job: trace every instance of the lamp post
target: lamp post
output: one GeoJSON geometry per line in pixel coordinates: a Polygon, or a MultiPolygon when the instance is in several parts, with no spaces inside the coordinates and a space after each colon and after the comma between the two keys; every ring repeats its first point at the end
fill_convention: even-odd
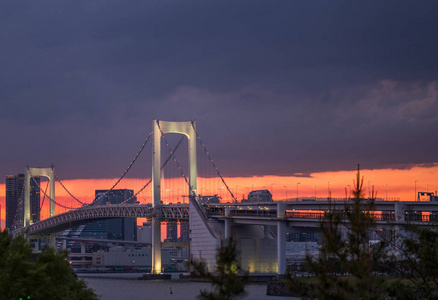
{"type": "Polygon", "coordinates": [[[331,183],[331,182],[332,181],[328,182],[328,200],[332,199],[331,198],[330,193],[330,188],[329,187],[331,183]]]}
{"type": "Polygon", "coordinates": [[[346,186],[349,188],[349,193],[348,200],[352,199],[351,198],[351,186],[349,185],[346,186]]]}
{"type": "Polygon", "coordinates": [[[368,199],[372,198],[371,197],[370,192],[370,185],[371,181],[368,181],[368,199]]]}
{"type": "Polygon", "coordinates": [[[236,200],[238,196],[238,187],[240,186],[236,185],[236,200]]]}
{"type": "Polygon", "coordinates": [[[300,183],[299,181],[297,184],[297,191],[296,189],[297,195],[297,199],[296,199],[298,202],[299,195],[298,190],[298,186],[300,183]]]}
{"type": "Polygon", "coordinates": [[[284,186],[284,187],[286,190],[286,196],[285,200],[287,200],[287,186],[284,186]]]}
{"type": "Polygon", "coordinates": [[[313,185],[314,190],[314,194],[315,200],[316,202],[316,185],[313,185]]]}
{"type": "Polygon", "coordinates": [[[419,181],[415,181],[415,190],[414,201],[418,201],[417,193],[416,188],[417,182],[419,181]]]}
{"type": "Polygon", "coordinates": [[[274,183],[271,183],[271,193],[273,196],[274,192],[273,187],[274,183]]]}
{"type": "Polygon", "coordinates": [[[426,191],[428,194],[428,184],[424,185],[426,186],[426,191]]]}
{"type": "Polygon", "coordinates": [[[386,195],[386,201],[388,201],[387,192],[387,186],[385,183],[384,187],[385,185],[386,195]]]}

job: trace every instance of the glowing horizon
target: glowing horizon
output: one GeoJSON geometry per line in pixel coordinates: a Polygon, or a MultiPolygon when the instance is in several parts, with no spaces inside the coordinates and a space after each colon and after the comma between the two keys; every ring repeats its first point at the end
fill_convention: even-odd
{"type": "MultiPolygon", "coordinates": [[[[291,200],[307,197],[327,198],[330,192],[332,198],[345,198],[353,187],[353,180],[357,171],[320,172],[311,174],[307,177],[297,176],[277,176],[225,177],[225,181],[235,197],[239,200],[246,196],[251,190],[267,189],[271,191],[274,200],[285,200],[287,195],[287,199],[291,200]]],[[[363,191],[366,197],[372,186],[377,193],[377,198],[392,200],[415,201],[415,192],[434,192],[438,191],[438,183],[434,182],[438,174],[438,163],[430,166],[416,166],[406,170],[394,169],[387,169],[361,170],[361,174],[364,178],[363,191]]],[[[118,179],[75,179],[62,181],[71,193],[83,202],[90,203],[94,198],[95,190],[103,190],[110,189],[118,179]]],[[[167,179],[166,183],[162,183],[162,199],[163,203],[187,202],[187,198],[182,196],[187,193],[187,186],[180,177],[173,179],[167,179]]],[[[212,179],[198,178],[198,194],[205,195],[219,195],[222,202],[228,202],[232,199],[225,186],[216,178],[212,179]],[[216,186],[210,187],[213,180],[216,186]]],[[[72,199],[59,183],[56,183],[56,201],[67,206],[78,207],[79,203],[72,199]]],[[[115,189],[132,189],[136,192],[150,179],[123,179],[115,189]]],[[[137,200],[142,204],[151,203],[151,184],[144,191],[139,194],[137,200]]],[[[0,184],[0,191],[1,219],[5,220],[5,184],[0,184]]],[[[46,198],[42,211],[42,218],[47,218],[46,207],[48,203],[46,198]]],[[[68,209],[57,207],[56,212],[63,212],[68,209]]],[[[41,202],[45,196],[41,192],[41,202]]],[[[43,182],[41,188],[45,187],[43,182]]],[[[4,220],[1,226],[4,227],[4,220]]]]}

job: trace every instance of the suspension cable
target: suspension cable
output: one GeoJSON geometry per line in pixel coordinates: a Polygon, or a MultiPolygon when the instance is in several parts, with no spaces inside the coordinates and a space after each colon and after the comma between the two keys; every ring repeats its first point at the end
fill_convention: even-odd
{"type": "Polygon", "coordinates": [[[112,191],[125,176],[131,168],[136,161],[148,142],[153,133],[153,131],[151,131],[143,144],[133,160],[129,166],[124,172],[114,185],[112,187],[99,197],[94,200],[93,200],[91,204],[93,204],[96,202],[97,202],[104,197],[108,195],[108,193],[112,191]]]}
{"type": "Polygon", "coordinates": [[[50,181],[48,181],[45,189],[44,196],[42,202],[40,206],[40,212],[41,214],[41,210],[42,208],[46,197],[47,189],[49,185],[50,181]]]}
{"type": "MultiPolygon", "coordinates": [[[[136,197],[139,194],[152,182],[152,179],[150,179],[144,186],[131,197],[127,199],[120,203],[125,203],[136,197]]],[[[164,167],[165,167],[172,157],[172,154],[170,154],[160,168],[161,171],[164,167]]],[[[174,154],[181,144],[184,138],[184,136],[183,135],[175,147],[172,152],[173,152],[174,154]]]]}
{"type": "Polygon", "coordinates": [[[55,172],[54,173],[56,179],[60,184],[63,188],[71,197],[82,205],[86,204],[80,200],[73,195],[64,185],[55,172]]]}
{"type": "Polygon", "coordinates": [[[181,167],[174,153],[170,147],[166,137],[165,136],[161,128],[158,120],[156,120],[157,124],[158,127],[169,151],[170,152],[170,156],[173,156],[174,160],[177,165],[177,166],[180,171],[180,173],[184,179],[187,184],[189,188],[189,196],[192,192],[192,190],[190,184],[181,167]]]}
{"type": "Polygon", "coordinates": [[[126,175],[132,167],[137,160],[140,155],[151,137],[153,132],[151,131],[148,135],[146,139],[133,159],[128,167],[123,173],[113,186],[104,194],[101,195],[90,203],[88,204],[80,200],[71,193],[65,186],[59,178],[55,172],[55,174],[56,180],[60,183],[63,188],[71,197],[82,205],[89,205],[93,204],[98,201],[104,197],[115,188],[126,175]]]}
{"type": "Polygon", "coordinates": [[[77,209],[80,207],[71,207],[61,204],[57,202],[49,196],[46,193],[46,192],[41,189],[41,186],[40,186],[32,175],[28,167],[27,171],[31,177],[33,181],[40,191],[41,192],[52,202],[57,205],[63,208],[68,209],[77,209]]]}
{"type": "Polygon", "coordinates": [[[204,143],[203,143],[197,130],[194,125],[194,123],[195,122],[191,121],[192,126],[200,143],[202,146],[205,153],[212,164],[213,167],[216,171],[221,180],[226,187],[231,196],[235,203],[237,200],[229,187],[226,183],[218,168],[211,157],[209,152],[206,148],[204,143]]]}

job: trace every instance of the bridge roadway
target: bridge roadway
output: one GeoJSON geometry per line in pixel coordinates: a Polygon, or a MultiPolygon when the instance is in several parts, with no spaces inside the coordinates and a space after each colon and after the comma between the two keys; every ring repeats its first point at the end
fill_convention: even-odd
{"type": "Polygon", "coordinates": [[[148,204],[144,205],[132,204],[123,204],[120,205],[85,206],[76,210],[72,210],[41,221],[36,222],[26,227],[18,229],[13,232],[14,236],[25,234],[26,235],[46,235],[62,231],[72,227],[95,221],[114,218],[130,217],[131,218],[149,218],[156,217],[162,220],[188,220],[188,204],[175,204],[159,206],[155,208],[148,204]]]}
{"type": "MultiPolygon", "coordinates": [[[[230,203],[212,204],[205,206],[205,211],[208,217],[220,220],[232,219],[233,223],[269,225],[274,225],[280,220],[286,221],[292,225],[300,227],[317,227],[320,219],[324,217],[324,211],[344,208],[345,202],[341,201],[332,202],[324,201],[296,201],[291,202],[245,203],[230,203]]],[[[188,204],[172,204],[153,207],[149,204],[141,205],[124,204],[121,205],[86,206],[37,222],[13,232],[14,235],[24,234],[29,235],[42,235],[55,233],[75,226],[99,220],[124,217],[143,218],[156,218],[164,221],[171,220],[188,220],[189,216],[188,204]]],[[[403,223],[411,221],[426,222],[438,220],[436,215],[422,215],[421,212],[438,212],[438,202],[428,202],[379,201],[375,203],[375,217],[378,223],[391,222],[403,223]]]]}

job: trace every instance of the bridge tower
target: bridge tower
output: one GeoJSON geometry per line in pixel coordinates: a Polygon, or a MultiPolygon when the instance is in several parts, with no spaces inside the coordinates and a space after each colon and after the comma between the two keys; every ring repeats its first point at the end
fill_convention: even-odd
{"type": "Polygon", "coordinates": [[[31,222],[30,203],[30,181],[32,176],[43,176],[48,178],[50,183],[50,217],[55,216],[55,180],[54,171],[53,167],[51,168],[26,168],[25,173],[24,194],[25,192],[24,203],[24,227],[31,225],[32,221],[31,222]]]}
{"type": "MultiPolygon", "coordinates": [[[[181,134],[187,136],[188,140],[189,172],[189,195],[194,197],[197,193],[197,174],[196,151],[196,142],[195,121],[177,122],[154,120],[153,121],[153,141],[152,176],[152,182],[153,206],[161,206],[161,200],[160,198],[161,194],[161,140],[162,134],[171,133],[181,134]]],[[[152,272],[157,273],[161,273],[161,227],[160,220],[153,218],[152,223],[152,243],[153,247],[152,254],[152,272]]]]}

